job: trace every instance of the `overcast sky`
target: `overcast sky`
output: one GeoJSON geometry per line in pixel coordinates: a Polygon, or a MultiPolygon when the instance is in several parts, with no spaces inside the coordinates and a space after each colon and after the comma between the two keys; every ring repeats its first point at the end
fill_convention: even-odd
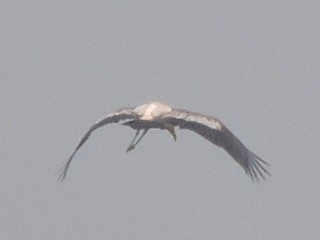
{"type": "Polygon", "coordinates": [[[320,121],[320,1],[252,1],[65,1],[4,1],[0,5],[0,93],[1,166],[0,171],[0,238],[8,240],[25,239],[29,240],[58,239],[82,240],[95,239],[135,239],[139,240],[182,239],[221,239],[290,240],[317,239],[320,233],[320,149],[319,145],[320,121]],[[150,131],[135,150],[127,154],[125,150],[134,134],[134,130],[115,124],[104,127],[94,133],[75,158],[64,183],[57,181],[57,174],[85,132],[96,120],[121,107],[138,105],[153,100],[159,100],[178,108],[183,108],[217,117],[255,153],[270,164],[272,176],[259,184],[252,181],[228,154],[192,132],[178,130],[176,143],[168,133],[157,130],[150,131]]]}

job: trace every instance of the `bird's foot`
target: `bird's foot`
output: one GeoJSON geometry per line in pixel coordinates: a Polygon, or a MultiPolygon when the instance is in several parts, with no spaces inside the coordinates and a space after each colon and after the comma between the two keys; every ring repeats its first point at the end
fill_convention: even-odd
{"type": "Polygon", "coordinates": [[[127,149],[126,151],[127,153],[135,148],[135,146],[134,145],[130,145],[127,149]]]}

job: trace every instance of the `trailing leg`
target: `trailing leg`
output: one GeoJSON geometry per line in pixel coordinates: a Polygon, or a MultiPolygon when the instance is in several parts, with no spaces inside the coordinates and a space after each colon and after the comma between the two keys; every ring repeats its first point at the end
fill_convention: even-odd
{"type": "Polygon", "coordinates": [[[143,133],[141,135],[136,142],[134,142],[138,135],[140,131],[141,130],[137,130],[137,131],[134,137],[126,151],[127,152],[128,152],[134,149],[136,146],[142,139],[145,135],[149,129],[144,129],[143,133]]]}

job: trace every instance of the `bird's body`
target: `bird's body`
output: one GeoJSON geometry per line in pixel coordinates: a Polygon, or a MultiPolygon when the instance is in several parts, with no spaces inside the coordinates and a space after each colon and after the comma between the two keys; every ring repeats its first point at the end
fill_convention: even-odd
{"type": "Polygon", "coordinates": [[[157,119],[158,119],[165,114],[169,113],[173,111],[173,108],[170,106],[166,104],[159,102],[150,102],[152,103],[147,103],[136,107],[133,109],[133,113],[134,112],[138,115],[140,120],[147,120],[151,121],[157,119]]]}
{"type": "Polygon", "coordinates": [[[151,102],[132,108],[122,108],[108,115],[100,120],[91,127],[84,136],[66,163],[61,173],[60,177],[61,181],[65,178],[70,164],[74,156],[81,146],[85,143],[92,132],[98,128],[110,123],[116,123],[120,121],[129,120],[123,123],[123,125],[128,126],[136,130],[136,133],[127,150],[127,152],[135,148],[135,147],[145,135],[149,129],[155,129],[168,130],[175,140],[176,138],[175,127],[177,126],[181,129],[188,129],[195,132],[217,146],[224,148],[225,151],[242,166],[246,173],[254,180],[259,180],[259,177],[265,178],[263,174],[269,174],[264,165],[268,165],[268,164],[244,146],[242,142],[217,119],[213,117],[180,109],[175,109],[168,105],[160,102],[151,102]],[[137,138],[141,129],[143,132],[137,140],[137,138]]]}

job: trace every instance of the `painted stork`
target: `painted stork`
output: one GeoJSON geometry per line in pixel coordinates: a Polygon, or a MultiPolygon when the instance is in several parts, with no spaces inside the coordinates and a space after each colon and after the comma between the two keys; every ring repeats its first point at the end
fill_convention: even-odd
{"type": "Polygon", "coordinates": [[[77,152],[87,140],[93,131],[101,127],[110,123],[116,123],[127,120],[123,125],[133,128],[136,132],[127,150],[127,152],[135,148],[148,131],[153,128],[157,129],[166,130],[176,139],[175,127],[182,129],[188,129],[193,131],[217,146],[222,147],[245,171],[252,179],[258,181],[260,177],[265,179],[265,174],[271,175],[265,167],[270,165],[248,149],[221,121],[213,117],[185,110],[172,108],[171,106],[160,102],[151,102],[133,108],[131,107],[122,108],[110,114],[93,124],[80,141],[62,169],[59,178],[62,182],[65,178],[71,162],[77,152]],[[142,135],[138,135],[142,129],[142,135]]]}

